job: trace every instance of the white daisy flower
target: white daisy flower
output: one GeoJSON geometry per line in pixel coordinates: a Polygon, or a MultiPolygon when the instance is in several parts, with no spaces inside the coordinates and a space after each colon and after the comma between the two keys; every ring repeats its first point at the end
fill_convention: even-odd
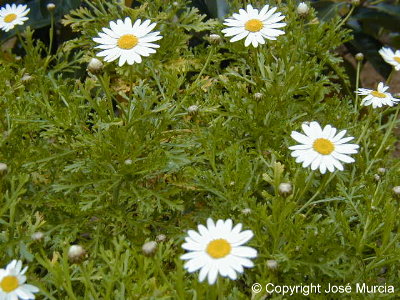
{"type": "Polygon", "coordinates": [[[200,269],[199,280],[201,283],[207,275],[209,285],[214,284],[217,278],[218,273],[224,277],[228,277],[233,280],[237,279],[237,273],[243,273],[243,267],[249,268],[254,266],[253,262],[248,258],[255,258],[257,255],[257,251],[251,247],[241,246],[253,237],[253,232],[249,230],[241,232],[242,224],[238,224],[232,228],[232,220],[219,220],[215,223],[210,217],[207,221],[207,227],[199,224],[197,232],[193,230],[189,230],[182,248],[191,251],[181,256],[181,260],[188,260],[183,267],[191,273],[200,269]]]}
{"type": "Polygon", "coordinates": [[[286,26],[286,23],[278,23],[286,17],[281,15],[281,13],[275,13],[276,7],[269,9],[269,5],[265,5],[260,12],[252,7],[249,3],[247,6],[247,11],[241,8],[238,13],[234,13],[232,18],[225,19],[224,24],[230,28],[222,30],[226,37],[230,37],[233,36],[230,41],[233,42],[246,38],[245,43],[246,48],[251,44],[255,47],[258,47],[258,44],[265,44],[265,39],[276,40],[276,37],[285,33],[284,31],[276,29],[286,26]]]}
{"type": "Polygon", "coordinates": [[[18,260],[14,260],[7,265],[6,269],[0,269],[0,300],[6,300],[29,299],[35,299],[34,293],[38,292],[39,290],[37,287],[29,284],[25,284],[26,280],[26,276],[24,275],[28,267],[21,270],[22,266],[22,262],[18,260]]]}
{"type": "Polygon", "coordinates": [[[325,126],[323,130],[317,122],[312,122],[308,124],[304,123],[302,126],[305,135],[292,130],[291,137],[301,144],[289,147],[290,150],[295,150],[290,154],[296,158],[296,163],[301,163],[304,168],[311,166],[312,171],[318,168],[323,175],[327,170],[333,172],[335,168],[342,171],[344,169],[341,162],[350,163],[354,162],[355,160],[346,154],[356,154],[359,146],[355,144],[345,144],[355,138],[351,137],[343,138],[346,133],[346,130],[341,131],[336,135],[337,129],[329,125],[325,126]]]}
{"type": "Polygon", "coordinates": [[[24,22],[30,18],[26,17],[25,16],[29,13],[30,9],[26,7],[28,6],[19,4],[21,5],[11,4],[13,5],[6,4],[6,6],[1,8],[0,9],[0,27],[3,31],[7,32],[15,27],[15,25],[23,25],[24,22]]]}
{"type": "Polygon", "coordinates": [[[95,47],[103,50],[96,55],[104,57],[104,61],[110,62],[119,58],[119,67],[127,63],[131,65],[135,63],[140,63],[142,60],[141,55],[146,57],[157,51],[152,48],[159,48],[159,45],[152,43],[153,42],[162,39],[158,31],[152,33],[151,31],[157,24],[145,19],[143,23],[139,18],[133,25],[130,18],[126,17],[124,21],[120,19],[115,21],[110,22],[110,28],[102,28],[103,32],[99,32],[99,37],[93,38],[94,42],[101,44],[95,47]]]}
{"type": "Polygon", "coordinates": [[[392,49],[383,47],[383,48],[379,50],[379,53],[386,62],[394,67],[396,71],[399,71],[400,69],[400,50],[396,50],[395,53],[392,49]]]}
{"type": "Polygon", "coordinates": [[[386,92],[386,91],[389,87],[384,85],[381,81],[378,85],[377,90],[373,90],[362,88],[360,88],[355,92],[359,95],[363,95],[365,96],[360,104],[365,106],[372,105],[374,109],[375,108],[377,107],[381,107],[384,105],[393,106],[395,102],[400,101],[400,100],[393,97],[390,93],[386,92]]]}

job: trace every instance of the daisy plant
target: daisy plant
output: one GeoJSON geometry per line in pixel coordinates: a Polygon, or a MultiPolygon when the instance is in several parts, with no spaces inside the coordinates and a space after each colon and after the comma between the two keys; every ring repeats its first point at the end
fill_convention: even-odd
{"type": "Polygon", "coordinates": [[[223,220],[219,220],[215,223],[210,217],[207,221],[207,228],[203,225],[198,225],[198,232],[190,229],[182,247],[189,252],[181,256],[181,260],[187,260],[184,267],[190,273],[200,270],[199,277],[201,283],[207,276],[209,285],[214,284],[219,273],[222,277],[228,277],[234,281],[237,277],[237,273],[243,273],[243,267],[249,268],[254,266],[253,262],[248,258],[255,258],[257,255],[257,251],[249,246],[242,246],[253,237],[253,232],[249,230],[242,231],[242,224],[240,223],[233,227],[233,223],[231,219],[223,220]]]}
{"type": "Polygon", "coordinates": [[[6,267],[5,269],[0,269],[0,300],[5,300],[28,299],[36,299],[33,293],[37,293],[39,290],[37,287],[26,283],[26,276],[24,275],[28,268],[29,267],[22,268],[22,262],[19,260],[12,260],[6,267]]]}
{"type": "Polygon", "coordinates": [[[0,8],[0,29],[6,32],[13,29],[16,25],[23,25],[29,18],[25,16],[28,14],[30,10],[27,6],[27,5],[6,4],[5,7],[0,8]]]}
{"type": "Polygon", "coordinates": [[[286,26],[287,23],[279,22],[285,18],[280,12],[274,13],[278,9],[275,7],[269,7],[269,5],[265,5],[260,11],[252,7],[252,5],[248,4],[246,10],[240,8],[239,13],[234,13],[232,17],[225,19],[224,23],[228,28],[222,30],[226,37],[232,37],[230,41],[235,42],[245,38],[245,45],[247,48],[250,44],[254,47],[258,47],[259,44],[265,44],[265,39],[276,40],[277,36],[285,34],[283,30],[276,29],[286,26]]]}
{"type": "Polygon", "coordinates": [[[104,61],[111,62],[119,58],[119,67],[126,63],[130,65],[142,62],[142,56],[146,57],[156,52],[155,48],[159,48],[159,45],[152,43],[162,38],[158,31],[152,32],[157,24],[148,20],[142,21],[140,18],[133,23],[130,17],[126,17],[125,20],[118,19],[109,23],[110,28],[103,28],[98,37],[93,38],[93,41],[99,44],[96,48],[104,50],[96,54],[97,56],[104,57],[104,61]]]}
{"type": "Polygon", "coordinates": [[[311,166],[312,171],[318,169],[323,175],[327,170],[330,172],[334,172],[336,168],[342,172],[344,168],[342,162],[347,163],[351,163],[355,161],[349,154],[356,154],[359,146],[355,144],[347,144],[347,142],[355,138],[349,137],[344,138],[347,130],[343,130],[337,133],[337,129],[328,124],[322,129],[319,123],[314,121],[309,124],[303,124],[302,128],[305,134],[300,133],[292,130],[291,137],[301,144],[299,145],[292,146],[288,148],[294,151],[290,154],[296,158],[296,163],[301,163],[304,168],[311,166]]]}
{"type": "Polygon", "coordinates": [[[393,106],[395,103],[399,101],[399,99],[394,98],[391,94],[387,92],[387,91],[389,87],[384,85],[381,81],[378,85],[376,90],[367,89],[363,88],[359,88],[356,92],[358,95],[362,95],[367,97],[364,97],[361,103],[361,105],[367,106],[372,105],[373,108],[381,107],[385,105],[389,106],[393,106]]]}
{"type": "Polygon", "coordinates": [[[394,67],[395,70],[398,71],[400,70],[400,50],[393,51],[393,50],[389,48],[384,47],[379,50],[379,53],[386,62],[394,67]]]}

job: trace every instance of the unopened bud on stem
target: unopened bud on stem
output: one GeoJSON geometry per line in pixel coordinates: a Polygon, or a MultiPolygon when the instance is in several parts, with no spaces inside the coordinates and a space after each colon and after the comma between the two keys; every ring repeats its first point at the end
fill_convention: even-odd
{"type": "Polygon", "coordinates": [[[48,3],[47,6],[47,10],[50,12],[54,12],[55,8],[56,10],[56,5],[53,3],[48,3]]]}

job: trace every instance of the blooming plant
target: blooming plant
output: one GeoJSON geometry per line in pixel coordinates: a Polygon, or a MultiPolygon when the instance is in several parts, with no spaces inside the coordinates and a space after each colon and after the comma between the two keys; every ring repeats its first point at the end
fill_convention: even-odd
{"type": "Polygon", "coordinates": [[[265,39],[276,40],[277,36],[284,34],[284,31],[277,29],[286,26],[286,23],[278,22],[285,18],[279,13],[274,13],[277,9],[275,6],[269,9],[269,5],[265,5],[260,11],[253,8],[251,4],[247,5],[247,10],[240,9],[238,13],[233,14],[233,17],[225,20],[224,25],[229,27],[221,31],[228,37],[233,36],[230,41],[233,42],[238,41],[245,38],[245,47],[251,45],[257,48],[259,44],[265,44],[265,39]]]}
{"type": "Polygon", "coordinates": [[[30,10],[26,5],[21,5],[11,4],[13,5],[6,4],[6,6],[1,8],[0,9],[0,29],[5,31],[6,32],[7,32],[12,29],[17,25],[22,25],[27,19],[28,21],[28,17],[26,17],[30,10]]]}
{"type": "Polygon", "coordinates": [[[121,66],[126,63],[130,65],[142,62],[141,56],[148,56],[151,54],[156,52],[153,48],[159,48],[159,45],[152,43],[152,42],[162,39],[158,32],[151,32],[156,25],[149,20],[142,21],[138,19],[133,24],[131,20],[128,16],[124,21],[120,20],[110,22],[110,28],[103,28],[103,32],[99,32],[99,37],[93,39],[95,42],[101,44],[95,47],[97,48],[104,49],[96,55],[99,56],[104,56],[106,61],[110,62],[119,58],[119,62],[118,65],[121,66]]]}
{"type": "Polygon", "coordinates": [[[356,154],[359,146],[355,144],[347,144],[347,142],[355,138],[349,137],[344,138],[347,130],[343,130],[337,133],[337,129],[328,124],[322,129],[320,125],[316,122],[312,122],[308,125],[303,123],[302,128],[306,135],[293,131],[291,137],[301,144],[289,147],[289,149],[294,150],[291,155],[296,158],[296,162],[302,162],[302,166],[305,167],[311,166],[312,171],[313,170],[319,169],[323,175],[327,170],[332,172],[336,169],[343,171],[343,166],[341,162],[351,163],[355,161],[347,154],[356,154]]]}
{"type": "Polygon", "coordinates": [[[237,277],[237,273],[243,273],[243,267],[254,267],[253,262],[248,259],[257,257],[257,251],[251,247],[241,246],[253,237],[253,233],[249,230],[241,232],[242,224],[238,224],[232,228],[232,220],[219,220],[215,223],[210,217],[207,221],[207,227],[200,225],[198,227],[198,232],[191,230],[188,231],[188,237],[184,238],[186,242],[181,247],[191,252],[189,252],[181,256],[181,259],[188,260],[184,266],[190,273],[200,269],[199,280],[201,282],[208,276],[208,284],[214,284],[218,274],[224,277],[228,277],[234,281],[237,277]]]}
{"type": "MultiPolygon", "coordinates": [[[[0,34],[12,38],[3,43],[0,60],[0,268],[0,299],[259,299],[288,297],[279,293],[267,294],[265,284],[292,286],[310,283],[340,286],[364,281],[369,286],[400,286],[398,272],[400,259],[398,210],[400,166],[397,156],[395,130],[399,123],[395,64],[391,76],[382,78],[382,83],[366,85],[346,70],[336,49],[353,38],[350,31],[343,28],[344,18],[319,19],[311,3],[278,2],[273,5],[255,1],[229,1],[229,12],[219,19],[207,17],[185,0],[117,1],[88,0],[61,18],[63,0],[41,7],[49,14],[50,26],[34,31],[33,19],[37,18],[37,1],[29,1],[23,9],[11,4],[0,10],[3,21],[11,13],[30,20],[0,34]],[[259,282],[263,288],[257,295],[250,287],[259,282]]],[[[387,297],[381,294],[362,295],[354,289],[344,297],[358,299],[387,297]]],[[[328,294],[309,297],[332,299],[339,295],[328,294]]],[[[357,65],[359,71],[365,58],[358,56],[357,65]]],[[[297,293],[292,299],[308,297],[297,293]]],[[[388,299],[398,296],[388,291],[388,299]]]]}
{"type": "Polygon", "coordinates": [[[36,299],[33,293],[37,293],[39,290],[37,287],[26,283],[26,276],[24,275],[28,268],[29,267],[22,268],[22,262],[20,261],[14,260],[8,264],[5,269],[0,269],[0,299],[8,300],[9,299],[36,299]]]}
{"type": "Polygon", "coordinates": [[[389,93],[387,91],[389,87],[384,85],[381,81],[378,85],[376,90],[372,90],[363,88],[359,88],[356,92],[357,94],[365,96],[360,104],[365,106],[372,105],[373,108],[381,107],[385,105],[392,106],[397,102],[399,101],[399,100],[395,98],[389,93]]]}

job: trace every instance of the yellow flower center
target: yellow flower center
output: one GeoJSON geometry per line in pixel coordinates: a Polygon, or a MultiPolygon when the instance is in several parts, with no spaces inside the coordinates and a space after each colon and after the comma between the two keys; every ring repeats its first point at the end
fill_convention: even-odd
{"type": "Polygon", "coordinates": [[[328,155],[334,151],[335,147],[333,143],[329,140],[324,138],[319,138],[314,141],[313,146],[314,150],[323,155],[328,155]]]}
{"type": "Polygon", "coordinates": [[[134,47],[138,44],[138,39],[135,35],[129,34],[125,34],[119,38],[117,44],[119,48],[128,50],[133,48],[134,47]]]}
{"type": "Polygon", "coordinates": [[[13,276],[6,276],[1,280],[0,285],[1,289],[5,292],[8,293],[18,288],[19,284],[17,277],[13,276]]]}
{"type": "Polygon", "coordinates": [[[252,32],[256,32],[260,31],[263,27],[263,23],[260,20],[256,19],[251,19],[245,23],[245,29],[248,31],[252,32]]]}
{"type": "Polygon", "coordinates": [[[397,62],[400,63],[400,57],[395,56],[395,57],[392,58],[397,62]]]}
{"type": "Polygon", "coordinates": [[[222,258],[228,255],[231,251],[231,245],[224,239],[218,239],[211,241],[208,245],[206,251],[211,257],[218,259],[218,258],[222,258]]]}
{"type": "Polygon", "coordinates": [[[381,98],[385,98],[386,96],[385,94],[377,91],[372,91],[371,94],[372,95],[375,97],[381,98]]]}
{"type": "Polygon", "coordinates": [[[10,23],[16,19],[17,17],[17,15],[13,13],[9,14],[4,17],[4,22],[9,23],[10,23]]]}

